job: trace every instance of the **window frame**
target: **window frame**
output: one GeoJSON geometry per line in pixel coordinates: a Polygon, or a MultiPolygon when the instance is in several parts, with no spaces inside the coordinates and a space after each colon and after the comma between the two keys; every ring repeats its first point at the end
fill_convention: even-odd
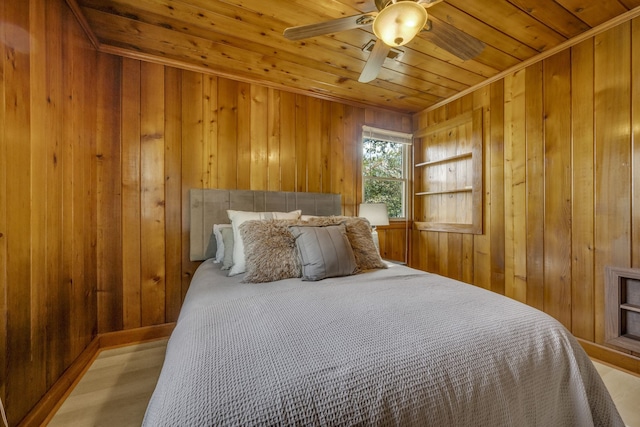
{"type": "Polygon", "coordinates": [[[411,153],[413,138],[412,134],[371,127],[364,125],[361,140],[362,153],[361,160],[361,179],[362,203],[366,203],[365,194],[365,185],[368,180],[399,182],[403,183],[402,199],[402,216],[396,217],[389,217],[390,221],[408,221],[411,208],[410,203],[412,202],[409,196],[411,190],[410,186],[411,182],[411,153]],[[365,175],[364,161],[365,159],[365,140],[372,140],[398,144],[402,145],[402,178],[380,177],[365,175]]]}

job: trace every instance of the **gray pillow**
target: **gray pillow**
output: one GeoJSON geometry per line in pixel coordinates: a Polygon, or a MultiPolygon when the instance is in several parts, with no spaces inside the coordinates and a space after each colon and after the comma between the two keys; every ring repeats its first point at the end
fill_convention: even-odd
{"type": "Polygon", "coordinates": [[[241,224],[239,228],[244,244],[244,251],[246,263],[246,273],[242,281],[249,283],[258,283],[275,281],[288,278],[301,277],[301,268],[293,235],[287,227],[295,222],[291,220],[249,220],[241,224]]]}
{"type": "Polygon", "coordinates": [[[212,230],[212,232],[209,239],[207,247],[205,251],[205,259],[209,259],[217,257],[216,256],[217,248],[217,244],[214,232],[212,230]]]}
{"type": "Polygon", "coordinates": [[[344,224],[323,226],[293,226],[289,227],[295,239],[302,266],[302,280],[315,281],[326,278],[350,275],[356,273],[356,264],[354,254],[346,234],[346,228],[344,224]]]}
{"type": "Polygon", "coordinates": [[[382,260],[372,237],[370,224],[365,218],[357,217],[333,216],[329,217],[324,217],[312,218],[307,221],[308,224],[318,226],[343,223],[346,227],[346,233],[355,257],[358,272],[374,269],[384,269],[388,268],[386,263],[382,260]]]}
{"type": "Polygon", "coordinates": [[[234,238],[233,229],[230,227],[220,229],[223,240],[224,250],[224,255],[222,263],[222,270],[229,270],[233,265],[233,258],[234,238]]]}

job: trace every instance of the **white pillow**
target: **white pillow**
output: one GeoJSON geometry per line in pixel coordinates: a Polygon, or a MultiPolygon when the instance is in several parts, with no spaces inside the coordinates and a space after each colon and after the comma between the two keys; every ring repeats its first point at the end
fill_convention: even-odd
{"type": "Polygon", "coordinates": [[[214,224],[213,229],[214,234],[216,242],[216,252],[213,263],[219,263],[223,262],[225,249],[221,229],[224,228],[230,228],[233,226],[230,224],[214,224]]]}
{"type": "Polygon", "coordinates": [[[246,263],[244,251],[244,246],[239,228],[242,223],[249,220],[284,219],[296,220],[300,218],[302,210],[298,210],[286,213],[280,212],[254,212],[227,210],[228,216],[233,228],[234,241],[233,256],[233,266],[229,272],[229,276],[240,274],[246,272],[246,263]]]}

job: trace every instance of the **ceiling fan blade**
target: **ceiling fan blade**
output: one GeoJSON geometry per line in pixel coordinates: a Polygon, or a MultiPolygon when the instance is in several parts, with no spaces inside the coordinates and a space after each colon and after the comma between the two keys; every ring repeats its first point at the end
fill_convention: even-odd
{"type": "Polygon", "coordinates": [[[377,12],[372,12],[359,15],[351,16],[313,24],[292,27],[285,29],[283,34],[287,39],[294,40],[299,40],[317,36],[329,34],[338,32],[367,26],[372,24],[377,12]]]}
{"type": "Polygon", "coordinates": [[[484,50],[484,43],[449,24],[430,15],[429,19],[431,21],[431,28],[420,33],[420,37],[431,42],[437,46],[449,52],[462,60],[469,60],[474,58],[484,50]]]}
{"type": "Polygon", "coordinates": [[[421,4],[423,7],[428,8],[433,6],[443,1],[444,0],[418,0],[417,3],[421,4]]]}
{"type": "Polygon", "coordinates": [[[364,83],[370,82],[376,78],[391,48],[380,39],[378,39],[375,44],[358,80],[359,82],[364,83]]]}

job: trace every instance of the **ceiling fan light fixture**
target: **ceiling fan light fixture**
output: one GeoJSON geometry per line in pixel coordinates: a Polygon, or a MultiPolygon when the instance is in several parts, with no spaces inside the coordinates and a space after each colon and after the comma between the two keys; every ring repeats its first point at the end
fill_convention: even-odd
{"type": "Polygon", "coordinates": [[[425,25],[428,17],[426,9],[419,4],[413,1],[398,1],[387,6],[379,12],[374,21],[372,26],[374,34],[389,46],[395,47],[404,45],[413,39],[422,29],[425,25]]]}

